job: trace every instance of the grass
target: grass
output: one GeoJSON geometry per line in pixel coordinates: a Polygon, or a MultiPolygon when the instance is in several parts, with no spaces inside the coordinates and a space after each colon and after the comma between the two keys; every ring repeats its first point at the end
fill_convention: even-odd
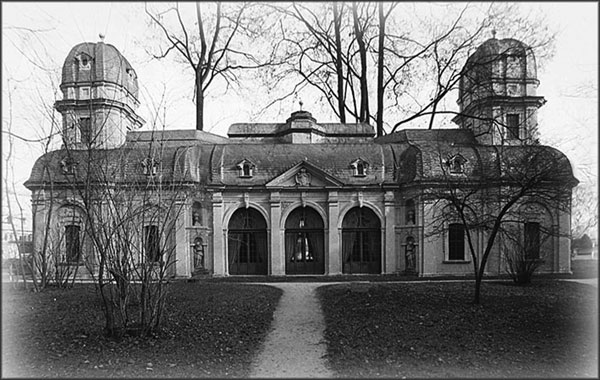
{"type": "Polygon", "coordinates": [[[598,317],[597,288],[588,285],[559,281],[536,280],[531,286],[519,287],[509,282],[482,284],[482,305],[470,304],[473,284],[469,282],[461,283],[436,282],[428,283],[344,284],[321,287],[317,290],[325,314],[329,364],[342,377],[547,377],[597,377],[598,317]]]}
{"type": "Polygon", "coordinates": [[[280,289],[258,285],[196,283],[174,283],[171,289],[163,329],[157,337],[145,340],[127,336],[120,343],[106,338],[102,335],[103,317],[100,304],[92,285],[81,284],[70,290],[51,289],[40,294],[13,289],[6,283],[3,287],[2,330],[2,377],[77,377],[210,377],[248,377],[251,359],[258,349],[271,324],[273,312],[282,293],[280,289]]]}

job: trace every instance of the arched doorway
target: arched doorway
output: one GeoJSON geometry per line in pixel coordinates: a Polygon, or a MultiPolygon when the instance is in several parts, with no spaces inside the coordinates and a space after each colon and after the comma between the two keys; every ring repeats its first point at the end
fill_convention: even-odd
{"type": "Polygon", "coordinates": [[[228,244],[229,274],[234,275],[266,275],[268,270],[267,251],[267,236],[266,223],[263,217],[257,210],[250,208],[244,208],[236,210],[230,219],[228,231],[228,244]]]}
{"type": "Polygon", "coordinates": [[[360,273],[380,274],[381,270],[381,233],[380,220],[374,212],[366,207],[354,207],[345,216],[342,223],[342,243],[343,273],[353,274],[360,273]]]}
{"type": "Polygon", "coordinates": [[[299,207],[290,213],[285,224],[285,244],[286,266],[286,274],[324,274],[324,223],[320,215],[313,209],[309,207],[299,207]]]}

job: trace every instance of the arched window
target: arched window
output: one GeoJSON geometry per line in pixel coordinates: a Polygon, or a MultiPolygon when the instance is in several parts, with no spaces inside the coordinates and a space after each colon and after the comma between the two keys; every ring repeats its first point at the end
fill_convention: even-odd
{"type": "Polygon", "coordinates": [[[324,222],[320,215],[313,209],[309,207],[299,207],[290,213],[286,220],[285,229],[286,274],[324,274],[324,222]]]}
{"type": "Polygon", "coordinates": [[[267,234],[265,218],[256,210],[252,208],[241,208],[234,212],[229,223],[228,240],[229,273],[233,275],[267,275],[267,234]]]}
{"type": "Polygon", "coordinates": [[[245,178],[249,178],[253,176],[253,172],[256,166],[250,161],[246,159],[244,159],[236,165],[238,167],[239,173],[239,177],[245,178]]]}
{"type": "Polygon", "coordinates": [[[342,241],[343,273],[380,273],[381,269],[381,229],[380,220],[374,212],[366,207],[355,207],[346,214],[342,222],[342,241]]]}

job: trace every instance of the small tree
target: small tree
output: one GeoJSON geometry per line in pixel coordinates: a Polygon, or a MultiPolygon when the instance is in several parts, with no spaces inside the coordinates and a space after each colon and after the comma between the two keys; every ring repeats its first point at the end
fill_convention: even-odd
{"type": "MultiPolygon", "coordinates": [[[[535,202],[560,212],[569,213],[571,189],[578,182],[572,175],[570,164],[564,155],[552,148],[541,146],[508,146],[472,148],[466,149],[478,149],[477,162],[472,162],[470,169],[466,169],[458,156],[448,157],[459,148],[455,146],[439,147],[437,152],[439,167],[434,170],[440,174],[438,185],[423,190],[424,200],[432,204],[432,209],[442,211],[430,213],[427,217],[430,221],[428,228],[431,234],[439,234],[446,231],[448,221],[454,221],[461,226],[472,262],[475,279],[473,303],[479,304],[481,284],[484,277],[488,259],[494,250],[496,239],[510,224],[515,222],[514,216],[518,214],[518,207],[528,202],[535,202]],[[478,237],[483,238],[483,244],[477,244],[478,237]]],[[[556,237],[561,231],[549,231],[556,237]]]]}
{"type": "Polygon", "coordinates": [[[517,223],[505,229],[502,234],[502,252],[506,265],[505,270],[515,283],[520,285],[529,284],[535,272],[543,265],[547,252],[539,248],[554,235],[552,231],[546,230],[540,231],[536,234],[532,235],[526,235],[522,232],[525,230],[523,223],[517,223]]]}

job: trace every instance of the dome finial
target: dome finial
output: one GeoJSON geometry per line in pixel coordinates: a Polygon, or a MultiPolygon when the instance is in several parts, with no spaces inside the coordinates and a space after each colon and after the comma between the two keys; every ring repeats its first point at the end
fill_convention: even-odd
{"type": "Polygon", "coordinates": [[[299,101],[300,109],[302,112],[302,109],[303,103],[301,99],[299,101]]]}
{"type": "Polygon", "coordinates": [[[99,37],[102,43],[103,42],[104,42],[105,35],[103,33],[99,33],[99,37]]]}
{"type": "Polygon", "coordinates": [[[495,40],[496,36],[496,31],[494,28],[491,32],[492,34],[492,38],[494,38],[495,40]]]}

